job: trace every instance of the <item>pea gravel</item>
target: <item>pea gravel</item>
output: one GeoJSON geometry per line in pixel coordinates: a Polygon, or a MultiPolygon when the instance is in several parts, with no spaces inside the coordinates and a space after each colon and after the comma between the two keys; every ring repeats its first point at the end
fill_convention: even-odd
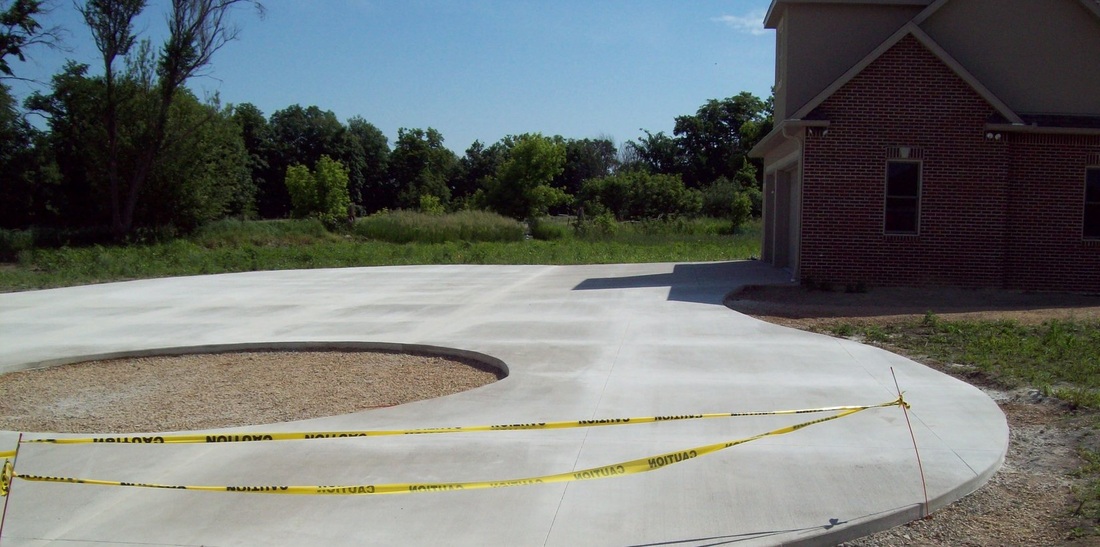
{"type": "Polygon", "coordinates": [[[499,370],[475,361],[426,355],[377,352],[246,352],[152,357],[94,361],[0,375],[0,430],[71,433],[106,433],[178,431],[265,424],[337,415],[439,397],[479,387],[499,379],[499,370]]]}

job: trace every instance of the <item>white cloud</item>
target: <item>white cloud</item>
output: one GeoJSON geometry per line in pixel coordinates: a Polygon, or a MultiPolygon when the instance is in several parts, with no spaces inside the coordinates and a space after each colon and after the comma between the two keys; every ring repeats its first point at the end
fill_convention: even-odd
{"type": "Polygon", "coordinates": [[[742,16],[726,15],[711,18],[712,21],[724,24],[739,32],[758,36],[767,35],[771,30],[764,28],[763,22],[765,15],[765,11],[754,11],[742,16]]]}

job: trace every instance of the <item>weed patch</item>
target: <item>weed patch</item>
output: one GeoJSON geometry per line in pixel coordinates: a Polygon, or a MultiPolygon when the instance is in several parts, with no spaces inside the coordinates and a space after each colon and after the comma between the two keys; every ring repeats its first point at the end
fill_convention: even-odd
{"type": "Polygon", "coordinates": [[[525,233],[524,225],[517,221],[492,213],[481,211],[465,211],[444,215],[406,211],[380,213],[358,220],[353,227],[353,233],[362,238],[393,243],[423,243],[434,244],[459,241],[478,242],[494,242],[523,241],[525,233]]]}
{"type": "Polygon", "coordinates": [[[1100,408],[1100,321],[1050,320],[1038,325],[1024,325],[1014,321],[946,321],[927,313],[922,320],[888,325],[839,324],[830,329],[835,335],[850,337],[858,336],[871,343],[894,346],[909,354],[922,355],[941,363],[970,366],[1004,387],[1013,388],[1028,385],[1056,395],[1075,407],[1100,408]]]}

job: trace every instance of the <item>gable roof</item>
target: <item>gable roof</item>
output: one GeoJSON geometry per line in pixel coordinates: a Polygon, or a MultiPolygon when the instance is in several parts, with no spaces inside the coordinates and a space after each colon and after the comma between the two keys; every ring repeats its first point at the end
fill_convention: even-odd
{"type": "MultiPolygon", "coordinates": [[[[853,4],[876,5],[886,5],[893,6],[904,5],[927,6],[937,0],[772,0],[765,17],[764,24],[765,28],[775,29],[778,24],[779,13],[777,7],[781,4],[853,4]]],[[[1091,1],[1100,1],[1100,0],[1088,0],[1091,1]]]]}
{"type": "MultiPolygon", "coordinates": [[[[950,0],[772,0],[763,22],[766,29],[777,29],[780,12],[777,8],[782,4],[857,4],[890,6],[905,5],[928,6],[913,19],[914,23],[920,24],[937,11],[950,0]]],[[[1077,0],[1087,9],[1100,19],[1100,0],[1077,0]]]]}
{"type": "MultiPolygon", "coordinates": [[[[918,15],[914,17],[913,22],[917,24],[921,24],[931,16],[950,0],[934,0],[929,6],[918,15]]],[[[1078,0],[1085,8],[1100,19],[1100,0],[1078,0]]],[[[786,1],[788,0],[773,0],[777,3],[786,1]]]]}
{"type": "Polygon", "coordinates": [[[915,38],[969,85],[1001,115],[1012,123],[1023,124],[1022,119],[997,97],[929,36],[914,23],[910,22],[905,25],[811,100],[789,117],[795,119],[803,119],[873,62],[905,37],[911,35],[915,38]]]}
{"type": "MultiPolygon", "coordinates": [[[[749,153],[749,157],[761,157],[779,143],[790,138],[786,133],[787,129],[816,125],[805,117],[882,55],[905,37],[911,35],[915,38],[971,87],[996,110],[996,115],[1005,122],[990,124],[1001,130],[1051,130],[1039,124],[1040,120],[1030,118],[1026,121],[998,97],[955,59],[918,25],[930,17],[951,0],[772,0],[764,22],[766,28],[776,28],[780,14],[777,8],[782,4],[864,4],[888,6],[909,5],[923,5],[927,7],[797,111],[784,120],[777,120],[772,131],[757,143],[749,153]]],[[[1100,0],[1076,0],[1091,13],[1100,19],[1100,0]]],[[[1064,130],[1075,133],[1085,131],[1091,134],[1099,130],[1090,127],[1083,129],[1077,126],[1064,130]]]]}

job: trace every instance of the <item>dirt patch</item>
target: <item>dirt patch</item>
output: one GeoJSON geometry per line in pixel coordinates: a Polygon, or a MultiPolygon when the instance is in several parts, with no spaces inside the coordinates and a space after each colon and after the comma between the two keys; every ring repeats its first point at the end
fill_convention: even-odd
{"type": "MultiPolygon", "coordinates": [[[[1000,391],[967,368],[945,366],[909,354],[913,359],[980,386],[997,402],[1006,415],[1010,428],[1010,442],[1005,464],[984,487],[925,519],[843,544],[847,546],[871,547],[875,546],[1100,545],[1100,538],[1078,535],[1096,525],[1077,516],[1073,487],[1081,488],[1084,482],[1073,474],[1083,463],[1077,454],[1080,447],[1095,448],[1099,440],[1093,430],[1095,415],[1076,413],[1057,400],[1043,397],[1037,390],[1000,391]]],[[[725,303],[732,309],[772,323],[818,332],[826,332],[839,323],[886,325],[919,319],[930,312],[945,320],[1012,320],[1029,324],[1055,319],[1097,320],[1100,316],[1100,297],[987,290],[942,289],[874,289],[866,293],[823,292],[788,287],[750,287],[731,295],[725,303]]],[[[899,348],[886,348],[902,354],[899,348]]]]}
{"type": "Polygon", "coordinates": [[[0,429],[21,431],[83,433],[177,431],[275,423],[343,414],[437,397],[472,389],[499,380],[499,370],[475,361],[426,355],[377,352],[246,352],[138,358],[97,361],[5,374],[0,377],[0,429]]]}

